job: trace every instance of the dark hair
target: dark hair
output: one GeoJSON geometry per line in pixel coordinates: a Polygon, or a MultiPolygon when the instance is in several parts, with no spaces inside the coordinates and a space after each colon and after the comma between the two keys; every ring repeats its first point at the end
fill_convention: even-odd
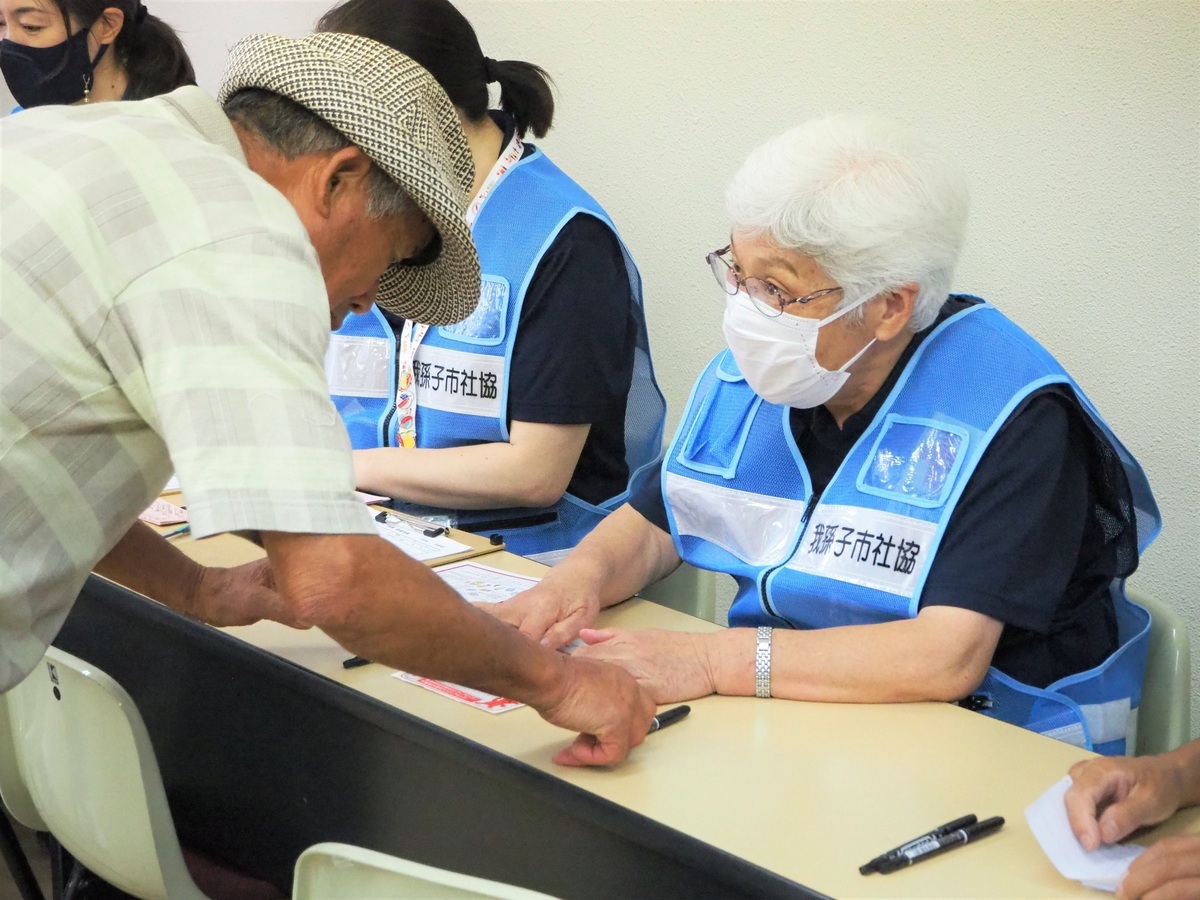
{"type": "Polygon", "coordinates": [[[141,0],[55,0],[70,33],[71,20],[88,29],[107,8],[114,7],[124,12],[124,22],[110,50],[124,70],[127,78],[127,86],[122,100],[139,100],[167,93],[181,86],[196,84],[194,69],[181,40],[172,28],[159,18],[148,13],[141,0]]]}
{"type": "MultiPolygon", "coordinates": [[[[288,161],[307,155],[332,153],[352,145],[351,141],[324,119],[304,106],[282,95],[260,88],[245,88],[236,92],[225,101],[223,108],[228,118],[242,128],[254,134],[288,161]]],[[[413,202],[399,184],[373,162],[368,175],[367,186],[368,193],[367,212],[376,219],[400,215],[413,206],[413,202]]]]}
{"type": "Polygon", "coordinates": [[[486,116],[488,108],[488,82],[497,81],[500,87],[500,106],[514,118],[520,136],[531,130],[538,137],[544,136],[551,127],[554,109],[550,77],[541,67],[518,60],[486,61],[475,32],[466,18],[447,0],[346,0],[323,15],[316,26],[318,31],[348,33],[376,40],[410,57],[430,72],[456,106],[470,122],[479,122],[486,116]]]}

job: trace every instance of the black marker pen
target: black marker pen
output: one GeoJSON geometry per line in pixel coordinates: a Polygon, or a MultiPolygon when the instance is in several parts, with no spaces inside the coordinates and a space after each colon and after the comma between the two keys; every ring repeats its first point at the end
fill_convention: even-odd
{"type": "Polygon", "coordinates": [[[897,856],[888,858],[878,864],[878,871],[886,874],[911,865],[946,851],[984,837],[997,831],[1005,823],[1003,817],[993,817],[939,837],[933,842],[916,847],[897,856]]]}
{"type": "Polygon", "coordinates": [[[683,719],[690,713],[690,706],[683,705],[665,711],[655,716],[650,726],[649,733],[657,731],[683,719]]]}
{"type": "Polygon", "coordinates": [[[973,814],[969,814],[946,823],[876,857],[866,864],[859,867],[860,874],[865,875],[878,870],[880,863],[889,858],[896,857],[903,853],[932,842],[949,833],[976,823],[978,818],[973,814]]]}

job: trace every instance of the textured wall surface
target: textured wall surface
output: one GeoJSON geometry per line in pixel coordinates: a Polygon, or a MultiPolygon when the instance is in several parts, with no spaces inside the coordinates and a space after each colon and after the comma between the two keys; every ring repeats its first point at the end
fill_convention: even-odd
{"type": "MultiPolygon", "coordinates": [[[[1188,474],[1200,453],[1200,415],[1196,407],[1200,311],[1200,4],[1193,2],[815,2],[616,2],[612,0],[459,0],[490,56],[538,62],[552,74],[559,90],[556,128],[543,143],[554,159],[596,195],[616,220],[642,268],[656,367],[675,421],[699,368],[720,348],[720,296],[703,262],[704,253],[725,243],[723,185],[747,152],[762,140],[812,116],[839,110],[875,111],[900,118],[938,138],[965,167],[974,189],[971,227],[955,288],[988,297],[1048,346],[1068,367],[1149,473],[1167,524],[1132,583],[1176,606],[1200,641],[1200,479],[1188,474]]],[[[228,44],[252,30],[302,34],[325,7],[325,3],[157,1],[152,9],[182,28],[203,85],[214,88],[228,44]]],[[[1193,724],[1200,732],[1200,704],[1194,704],[1193,724]]]]}

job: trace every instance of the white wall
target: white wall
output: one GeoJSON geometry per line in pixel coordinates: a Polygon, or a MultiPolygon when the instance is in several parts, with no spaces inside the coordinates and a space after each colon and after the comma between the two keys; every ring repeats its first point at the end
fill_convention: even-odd
{"type": "MultiPolygon", "coordinates": [[[[942,141],[964,165],[973,183],[973,222],[955,288],[986,296],[1046,344],[1073,373],[1147,469],[1167,524],[1132,583],[1178,607],[1200,642],[1200,480],[1188,474],[1200,456],[1200,413],[1196,412],[1200,302],[1200,3],[1142,1],[1138,3],[998,0],[943,2],[622,2],[606,0],[459,0],[490,56],[535,61],[552,73],[560,91],[556,129],[542,145],[609,208],[642,267],[657,370],[670,404],[673,425],[695,374],[720,346],[720,304],[702,255],[725,242],[722,187],[749,148],[810,116],[837,110],[871,110],[906,120],[942,141]]],[[[320,2],[198,2],[159,0],[152,9],[182,28],[204,86],[215,87],[227,45],[253,29],[302,34],[327,5],[320,2]]],[[[1193,721],[1200,732],[1200,691],[1194,691],[1193,721]]]]}

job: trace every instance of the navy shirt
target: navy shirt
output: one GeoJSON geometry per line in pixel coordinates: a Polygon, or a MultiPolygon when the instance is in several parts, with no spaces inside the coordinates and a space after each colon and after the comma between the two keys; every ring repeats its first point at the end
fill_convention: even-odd
{"type": "MultiPolygon", "coordinates": [[[[1038,688],[1099,664],[1117,648],[1117,624],[1108,588],[1125,557],[1091,511],[1102,502],[1092,476],[1090,423],[1065,388],[1053,387],[1033,394],[1010,415],[983,455],[951,517],[921,594],[921,607],[943,605],[975,610],[1005,623],[992,663],[998,670],[1038,688]]],[[[791,410],[790,425],[817,492],[823,491],[849,451],[868,428],[918,346],[941,321],[973,302],[965,297],[950,297],[934,325],[914,336],[881,389],[864,408],[847,419],[841,429],[825,407],[791,410]]],[[[669,531],[658,471],[638,480],[630,500],[635,509],[662,530],[669,531]]]]}
{"type": "MultiPolygon", "coordinates": [[[[567,489],[569,493],[596,505],[625,491],[629,475],[625,454],[626,401],[631,385],[637,334],[631,291],[623,249],[611,228],[593,216],[579,213],[562,228],[538,264],[523,300],[509,376],[507,420],[560,425],[592,425],[567,489]]],[[[515,133],[515,121],[505,113],[491,110],[492,117],[504,131],[504,147],[515,133]]],[[[384,312],[398,337],[404,320],[384,312]]],[[[524,157],[537,149],[526,143],[524,157]]]]}

